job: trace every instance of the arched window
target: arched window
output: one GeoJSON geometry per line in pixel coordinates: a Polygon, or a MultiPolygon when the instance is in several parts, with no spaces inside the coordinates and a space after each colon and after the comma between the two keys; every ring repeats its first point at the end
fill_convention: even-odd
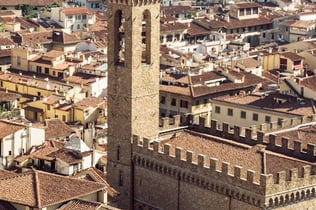
{"type": "Polygon", "coordinates": [[[143,12],[142,29],[142,63],[145,64],[150,64],[151,62],[151,15],[148,9],[143,12]]]}
{"type": "Polygon", "coordinates": [[[114,61],[116,65],[124,65],[125,57],[125,30],[124,26],[125,20],[123,14],[121,10],[119,10],[115,13],[114,28],[115,35],[114,38],[114,54],[115,52],[114,58],[115,60],[114,61]]]}

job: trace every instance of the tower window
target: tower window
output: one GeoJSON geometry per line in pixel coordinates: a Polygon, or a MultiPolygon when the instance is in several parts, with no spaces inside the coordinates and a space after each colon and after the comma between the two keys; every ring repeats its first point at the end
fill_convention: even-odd
{"type": "Polygon", "coordinates": [[[121,171],[119,171],[119,184],[118,182],[119,186],[123,186],[123,172],[121,171]]]}
{"type": "Polygon", "coordinates": [[[115,63],[118,65],[124,65],[125,57],[125,29],[124,27],[125,19],[123,15],[122,11],[118,10],[115,15],[114,26],[114,31],[116,35],[114,37],[114,49],[115,57],[114,55],[115,63]]]}
{"type": "Polygon", "coordinates": [[[120,146],[118,144],[117,149],[117,161],[121,160],[120,159],[120,146]]]}
{"type": "Polygon", "coordinates": [[[147,9],[143,14],[142,27],[142,63],[146,64],[150,64],[151,60],[151,51],[150,47],[151,43],[151,35],[150,37],[151,29],[151,18],[150,13],[147,9]]]}

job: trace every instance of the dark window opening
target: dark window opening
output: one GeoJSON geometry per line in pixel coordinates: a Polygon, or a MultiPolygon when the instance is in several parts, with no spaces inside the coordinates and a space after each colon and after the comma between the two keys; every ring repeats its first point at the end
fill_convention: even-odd
{"type": "Polygon", "coordinates": [[[215,106],[215,113],[219,114],[221,111],[220,107],[219,106],[215,106]]]}
{"type": "Polygon", "coordinates": [[[151,30],[151,15],[149,11],[147,10],[143,13],[143,17],[142,34],[142,63],[146,64],[150,64],[151,62],[151,42],[151,38],[150,34],[151,30]]]}
{"type": "Polygon", "coordinates": [[[271,117],[269,116],[265,116],[265,121],[266,123],[270,123],[271,121],[271,117]]]}
{"type": "Polygon", "coordinates": [[[171,103],[172,106],[176,106],[176,99],[174,98],[172,98],[171,103]]]}
{"type": "Polygon", "coordinates": [[[227,115],[229,116],[233,116],[233,109],[229,108],[227,110],[227,115]]]}
{"type": "Polygon", "coordinates": [[[117,149],[117,161],[120,161],[120,146],[118,144],[117,149]]]}
{"type": "Polygon", "coordinates": [[[258,115],[259,114],[255,113],[253,115],[253,121],[258,121],[258,115]]]}
{"type": "Polygon", "coordinates": [[[123,186],[123,172],[121,171],[119,171],[119,186],[123,186]]]}
{"type": "Polygon", "coordinates": [[[118,65],[124,65],[125,59],[125,29],[124,27],[125,23],[125,19],[123,14],[121,10],[117,11],[115,15],[114,30],[115,34],[114,39],[114,54],[115,52],[114,60],[115,58],[114,62],[118,65]]]}
{"type": "Polygon", "coordinates": [[[245,111],[241,111],[240,116],[243,120],[244,119],[246,118],[246,112],[245,111]]]}
{"type": "Polygon", "coordinates": [[[182,100],[180,100],[180,107],[184,108],[188,108],[188,101],[182,100]]]}
{"type": "Polygon", "coordinates": [[[160,102],[161,104],[165,104],[166,99],[165,96],[161,96],[160,98],[160,102]]]}

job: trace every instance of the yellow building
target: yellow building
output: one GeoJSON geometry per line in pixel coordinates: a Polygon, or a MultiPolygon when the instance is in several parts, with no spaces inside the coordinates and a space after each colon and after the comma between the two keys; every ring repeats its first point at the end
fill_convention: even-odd
{"type": "Polygon", "coordinates": [[[73,120],[75,121],[79,121],[84,125],[91,122],[96,122],[99,120],[103,121],[106,117],[106,110],[105,112],[106,106],[106,102],[104,99],[97,97],[90,97],[82,100],[81,101],[74,104],[73,107],[72,114],[73,112],[73,120]]]}
{"type": "Polygon", "coordinates": [[[39,57],[36,57],[29,61],[29,63],[30,71],[42,74],[45,74],[49,76],[56,77],[60,79],[63,79],[68,76],[74,74],[75,70],[76,63],[66,61],[64,53],[65,52],[61,51],[52,50],[39,57]]]}
{"type": "Polygon", "coordinates": [[[265,94],[257,95],[244,95],[230,96],[228,95],[219,97],[212,99],[212,120],[217,120],[219,125],[221,125],[224,123],[228,123],[232,125],[237,125],[244,128],[249,127],[255,128],[260,126],[266,123],[273,123],[275,127],[282,127],[284,122],[294,118],[298,118],[304,116],[308,116],[313,114],[313,106],[309,101],[303,104],[294,97],[275,93],[276,94],[264,95],[265,94]]]}

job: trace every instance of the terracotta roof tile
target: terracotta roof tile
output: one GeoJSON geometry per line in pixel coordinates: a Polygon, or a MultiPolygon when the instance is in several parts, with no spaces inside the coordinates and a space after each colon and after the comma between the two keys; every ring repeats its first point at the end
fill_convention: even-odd
{"type": "MultiPolygon", "coordinates": [[[[0,10],[0,17],[5,16],[16,16],[14,12],[10,10],[0,10]]],[[[4,5],[2,3],[1,1],[1,5],[4,5]]]]}
{"type": "Polygon", "coordinates": [[[100,203],[90,201],[75,199],[73,200],[72,200],[66,204],[62,206],[59,210],[75,210],[97,210],[103,205],[100,203]]]}
{"type": "Polygon", "coordinates": [[[316,91],[316,76],[312,76],[305,78],[301,81],[301,85],[310,89],[314,91],[316,91]]]}
{"type": "Polygon", "coordinates": [[[42,32],[31,32],[33,33],[25,32],[20,32],[19,34],[22,38],[22,44],[25,45],[34,46],[38,44],[44,44],[51,43],[52,41],[52,31],[44,31],[42,32]]]}
{"type": "Polygon", "coordinates": [[[10,38],[4,37],[5,38],[0,38],[0,47],[1,45],[5,46],[8,45],[6,46],[10,45],[14,45],[15,44],[10,38]]]}
{"type": "Polygon", "coordinates": [[[11,57],[11,49],[4,49],[0,50],[0,58],[7,57],[11,57]]]}
{"type": "Polygon", "coordinates": [[[26,126],[24,125],[13,123],[7,121],[1,120],[0,123],[0,139],[1,139],[19,130],[26,128],[26,126]]]}
{"type": "Polygon", "coordinates": [[[82,162],[82,160],[83,156],[87,156],[88,155],[93,151],[89,152],[85,152],[83,153],[69,149],[63,148],[49,154],[48,153],[48,157],[59,159],[69,164],[73,164],[77,163],[82,162]]]}
{"type": "Polygon", "coordinates": [[[215,98],[215,99],[229,102],[239,104],[249,105],[270,110],[287,113],[300,116],[313,114],[313,106],[309,100],[305,101],[303,105],[302,102],[299,102],[296,97],[285,95],[279,94],[275,93],[277,94],[269,94],[268,96],[260,97],[262,96],[250,95],[229,96],[229,95],[222,96],[215,98]],[[284,103],[279,103],[276,99],[284,99],[284,103]]]}
{"type": "Polygon", "coordinates": [[[12,93],[4,91],[1,91],[0,89],[0,102],[5,101],[10,101],[15,100],[21,97],[21,95],[20,94],[12,93]]]}
{"type": "Polygon", "coordinates": [[[63,8],[62,11],[64,14],[69,15],[84,14],[91,14],[95,13],[86,7],[70,7],[68,8],[63,8]]]}
{"type": "MultiPolygon", "coordinates": [[[[37,1],[31,0],[23,0],[23,3],[26,4],[34,6],[45,6],[50,5],[56,2],[60,3],[63,1],[61,0],[35,0],[37,1]]],[[[20,0],[8,0],[6,1],[1,1],[1,6],[16,6],[22,3],[21,2],[20,0]]]]}
{"type": "MultiPolygon", "coordinates": [[[[262,171],[261,159],[261,155],[257,152],[257,148],[237,143],[227,140],[208,135],[204,135],[200,133],[196,133],[191,131],[185,131],[176,137],[165,142],[171,145],[173,149],[169,151],[174,152],[176,147],[181,147],[184,151],[188,150],[193,151],[195,155],[192,160],[197,161],[197,155],[201,154],[205,155],[205,160],[208,160],[210,158],[214,158],[218,159],[218,164],[224,161],[230,163],[230,170],[232,173],[234,165],[238,165],[244,168],[249,169],[260,172],[262,171]]],[[[255,181],[259,180],[260,173],[255,173],[255,181]]]]}
{"type": "Polygon", "coordinates": [[[292,52],[284,52],[279,54],[287,58],[288,58],[293,61],[303,60],[304,58],[300,56],[296,53],[292,52]]]}
{"type": "Polygon", "coordinates": [[[41,208],[60,203],[84,196],[85,195],[99,191],[104,189],[105,185],[99,183],[76,179],[40,171],[28,171],[21,174],[11,177],[3,179],[0,179],[0,200],[2,200],[10,202],[24,205],[32,207],[41,208]]]}
{"type": "Polygon", "coordinates": [[[236,8],[252,8],[256,7],[260,8],[263,7],[259,4],[255,2],[242,2],[238,3],[231,5],[236,8]]]}
{"type": "Polygon", "coordinates": [[[45,133],[45,138],[46,140],[51,139],[65,139],[65,138],[70,136],[73,132],[76,132],[63,122],[57,119],[46,119],[45,122],[46,126],[45,133]]]}
{"type": "Polygon", "coordinates": [[[85,98],[78,102],[74,104],[74,106],[75,108],[83,110],[90,107],[99,107],[103,105],[103,104],[107,102],[103,99],[99,97],[87,97],[89,98],[85,98]]]}
{"type": "Polygon", "coordinates": [[[103,172],[93,167],[91,167],[76,174],[74,177],[81,179],[85,179],[91,181],[93,181],[105,184],[106,185],[106,189],[109,195],[113,197],[119,194],[118,193],[118,192],[109,185],[106,180],[106,174],[103,172]]]}
{"type": "Polygon", "coordinates": [[[208,29],[218,29],[222,28],[229,29],[234,29],[248,27],[260,25],[272,24],[272,20],[270,18],[261,16],[258,18],[247,19],[239,20],[234,18],[230,18],[230,21],[228,22],[219,18],[219,19],[210,20],[206,18],[204,19],[198,19],[194,20],[196,23],[208,29]]]}
{"type": "Polygon", "coordinates": [[[80,73],[75,73],[75,74],[64,79],[64,81],[68,81],[68,82],[76,84],[80,84],[81,86],[81,84],[86,85],[92,83],[96,81],[96,78],[98,78],[98,76],[88,74],[80,73]]]}

